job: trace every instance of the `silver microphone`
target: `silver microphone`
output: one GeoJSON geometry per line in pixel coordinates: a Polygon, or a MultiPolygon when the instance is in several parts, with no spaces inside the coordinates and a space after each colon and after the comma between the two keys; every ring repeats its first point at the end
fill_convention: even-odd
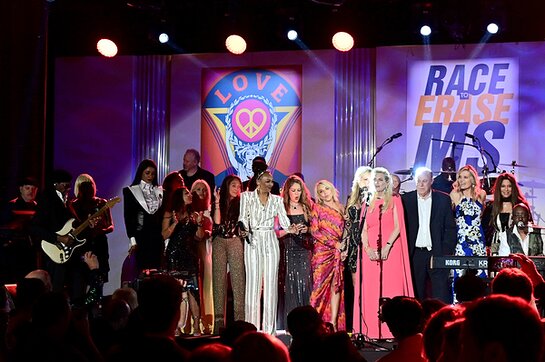
{"type": "Polygon", "coordinates": [[[522,221],[518,221],[516,224],[517,228],[523,228],[527,226],[528,225],[525,225],[522,221]]]}

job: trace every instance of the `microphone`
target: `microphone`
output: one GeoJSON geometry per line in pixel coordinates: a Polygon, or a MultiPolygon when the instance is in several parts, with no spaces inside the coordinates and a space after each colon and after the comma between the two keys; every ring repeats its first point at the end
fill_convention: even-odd
{"type": "Polygon", "coordinates": [[[518,221],[516,224],[517,228],[523,228],[527,226],[528,225],[525,225],[522,221],[518,221]]]}
{"type": "Polygon", "coordinates": [[[402,136],[402,133],[399,132],[395,134],[388,138],[389,141],[391,141],[398,138],[402,136]]]}
{"type": "Polygon", "coordinates": [[[469,138],[473,140],[477,139],[476,138],[474,135],[467,133],[465,133],[465,137],[469,138]]]}

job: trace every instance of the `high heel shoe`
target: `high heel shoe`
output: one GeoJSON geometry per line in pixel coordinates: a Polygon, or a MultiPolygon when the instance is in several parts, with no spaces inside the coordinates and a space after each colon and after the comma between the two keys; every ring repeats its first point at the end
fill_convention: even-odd
{"type": "Polygon", "coordinates": [[[200,324],[201,320],[200,317],[193,317],[193,336],[201,336],[202,332],[201,333],[201,328],[200,324]]]}

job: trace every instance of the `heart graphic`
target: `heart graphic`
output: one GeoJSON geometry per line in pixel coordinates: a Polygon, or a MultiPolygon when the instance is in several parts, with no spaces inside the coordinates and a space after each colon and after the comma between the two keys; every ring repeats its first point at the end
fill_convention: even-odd
{"type": "Polygon", "coordinates": [[[239,128],[247,137],[251,139],[257,135],[263,128],[266,124],[267,116],[266,112],[262,109],[258,108],[251,110],[244,108],[239,110],[236,115],[235,120],[236,123],[239,128]],[[249,118],[247,123],[243,125],[241,119],[245,114],[249,118]],[[261,121],[258,125],[254,120],[254,118],[261,118],[260,121],[261,121]],[[262,116],[253,117],[257,114],[262,116]]]}

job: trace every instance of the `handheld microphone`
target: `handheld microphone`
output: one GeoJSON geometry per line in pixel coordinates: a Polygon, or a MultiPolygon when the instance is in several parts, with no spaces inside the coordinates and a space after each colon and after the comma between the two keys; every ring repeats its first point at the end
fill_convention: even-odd
{"type": "Polygon", "coordinates": [[[395,134],[388,138],[391,141],[398,138],[402,136],[402,133],[399,132],[395,134]]]}
{"type": "Polygon", "coordinates": [[[468,133],[465,133],[465,137],[469,138],[473,140],[477,139],[476,138],[475,136],[468,133]]]}
{"type": "Polygon", "coordinates": [[[518,221],[516,224],[517,228],[523,228],[527,226],[528,225],[525,225],[522,221],[518,221]]]}

